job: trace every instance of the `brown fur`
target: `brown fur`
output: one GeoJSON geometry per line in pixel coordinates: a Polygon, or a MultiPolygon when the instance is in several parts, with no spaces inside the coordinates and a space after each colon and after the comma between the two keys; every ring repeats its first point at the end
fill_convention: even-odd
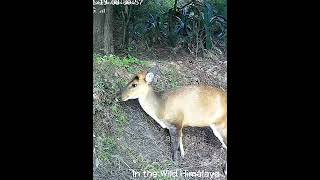
{"type": "MultiPolygon", "coordinates": [[[[147,72],[143,72],[136,75],[128,84],[126,89],[122,93],[122,100],[126,101],[131,98],[138,98],[140,104],[145,111],[158,122],[161,126],[169,129],[169,131],[177,131],[178,136],[182,137],[182,128],[188,126],[199,127],[214,126],[219,135],[221,135],[226,146],[227,143],[227,98],[226,93],[219,89],[214,87],[203,85],[196,86],[192,85],[187,86],[174,90],[167,91],[161,94],[154,92],[151,86],[146,81],[147,72]],[[138,85],[135,87],[131,87],[134,83],[138,85]]],[[[181,143],[180,150],[183,148],[181,143]]]]}

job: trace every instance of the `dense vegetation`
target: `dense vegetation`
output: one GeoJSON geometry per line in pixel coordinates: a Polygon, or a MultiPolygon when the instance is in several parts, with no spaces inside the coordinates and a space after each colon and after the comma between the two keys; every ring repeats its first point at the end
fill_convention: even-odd
{"type": "Polygon", "coordinates": [[[225,51],[226,45],[227,31],[226,0],[185,0],[181,1],[175,0],[146,0],[140,5],[95,6],[94,23],[94,48],[95,52],[104,52],[105,54],[114,53],[114,51],[123,52],[127,53],[137,48],[137,46],[143,46],[148,47],[157,45],[174,47],[181,47],[187,52],[196,56],[202,56],[205,50],[210,50],[216,48],[225,51]],[[103,13],[99,13],[103,9],[103,13]]]}

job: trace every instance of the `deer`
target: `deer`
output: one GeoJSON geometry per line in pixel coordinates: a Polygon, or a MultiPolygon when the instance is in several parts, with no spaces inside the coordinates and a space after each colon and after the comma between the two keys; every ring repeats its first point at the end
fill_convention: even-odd
{"type": "MultiPolygon", "coordinates": [[[[184,158],[185,154],[182,141],[183,133],[182,129],[185,127],[210,127],[215,135],[221,143],[223,148],[227,149],[227,95],[222,89],[207,85],[188,85],[172,90],[168,90],[161,93],[154,91],[151,85],[155,76],[153,72],[144,71],[134,75],[134,76],[128,83],[121,92],[121,101],[127,101],[131,99],[138,99],[139,103],[143,110],[157,122],[161,127],[169,130],[171,142],[171,148],[173,161],[176,161],[178,157],[178,150],[180,150],[181,157],[184,158]]],[[[227,164],[223,173],[227,174],[227,164]]]]}

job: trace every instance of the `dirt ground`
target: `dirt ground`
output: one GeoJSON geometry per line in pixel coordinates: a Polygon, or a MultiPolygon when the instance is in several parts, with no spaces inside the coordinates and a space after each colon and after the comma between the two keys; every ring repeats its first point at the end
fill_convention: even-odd
{"type": "MultiPolygon", "coordinates": [[[[172,162],[172,157],[170,149],[170,139],[168,130],[162,128],[150,117],[141,108],[137,100],[132,100],[125,102],[116,102],[115,106],[112,98],[108,96],[108,89],[104,90],[94,90],[94,105],[100,108],[94,115],[94,155],[93,163],[94,167],[93,172],[94,179],[184,179],[196,179],[193,177],[187,177],[180,172],[211,172],[212,178],[195,178],[198,179],[207,179],[224,180],[226,177],[223,172],[226,161],[227,154],[225,150],[210,128],[201,128],[189,127],[183,129],[183,142],[185,150],[185,157],[176,164],[172,162]],[[127,120],[119,126],[115,123],[117,115],[112,115],[111,112],[116,112],[123,113],[127,120]],[[162,170],[168,170],[172,172],[178,172],[178,177],[161,176],[162,170]],[[116,111],[111,107],[117,107],[116,111]],[[105,98],[110,99],[106,102],[105,98]]],[[[157,81],[153,86],[156,91],[163,90],[190,84],[207,84],[221,88],[227,92],[227,59],[224,55],[217,53],[207,53],[204,58],[200,58],[196,59],[190,55],[184,54],[175,54],[165,49],[161,49],[149,55],[136,55],[138,59],[151,62],[151,67],[157,65],[160,72],[156,75],[157,81]]],[[[94,76],[104,76],[106,84],[109,80],[104,74],[103,67],[95,67],[94,76]]],[[[124,76],[126,81],[134,74],[125,71],[116,71],[114,76],[124,76]]],[[[99,66],[99,64],[94,64],[94,66],[99,66]]],[[[120,89],[119,85],[115,89],[120,89]]]]}

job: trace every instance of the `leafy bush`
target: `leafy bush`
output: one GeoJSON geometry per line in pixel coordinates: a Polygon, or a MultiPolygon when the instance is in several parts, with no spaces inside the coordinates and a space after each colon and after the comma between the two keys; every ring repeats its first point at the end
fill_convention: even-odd
{"type": "MultiPolygon", "coordinates": [[[[129,34],[129,41],[123,40],[123,43],[129,43],[146,42],[147,47],[155,44],[170,45],[173,47],[181,46],[190,51],[202,51],[205,49],[212,49],[213,47],[226,48],[227,34],[227,15],[226,0],[191,0],[177,1],[177,7],[175,7],[175,0],[145,0],[141,6],[133,6],[129,8],[125,8],[125,6],[116,6],[115,15],[125,23],[129,19],[129,24],[127,25],[128,32],[123,34],[129,34]]],[[[127,48],[136,49],[131,45],[122,45],[127,48]]]]}
{"type": "MultiPolygon", "coordinates": [[[[226,17],[226,2],[221,0],[216,0],[212,1],[204,0],[203,2],[193,1],[184,5],[180,8],[177,8],[176,11],[172,13],[172,7],[162,14],[155,12],[152,14],[153,10],[147,13],[144,23],[139,23],[135,25],[136,34],[140,34],[142,39],[145,38],[150,46],[157,41],[160,42],[165,42],[174,46],[180,44],[184,47],[191,49],[211,49],[213,45],[220,47],[226,47],[227,22],[226,17]],[[169,23],[171,17],[173,22],[169,23]],[[195,47],[196,43],[198,47],[195,47]],[[171,27],[172,31],[169,30],[171,27]]],[[[168,4],[172,5],[174,1],[170,1],[168,4]]]]}

